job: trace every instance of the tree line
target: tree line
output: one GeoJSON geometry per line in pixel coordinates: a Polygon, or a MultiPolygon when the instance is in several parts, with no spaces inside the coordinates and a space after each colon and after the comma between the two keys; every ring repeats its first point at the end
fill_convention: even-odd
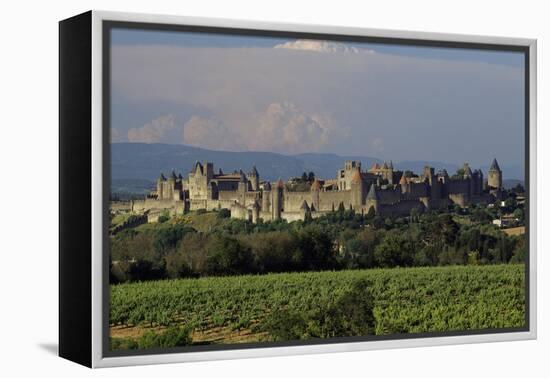
{"type": "Polygon", "coordinates": [[[509,236],[490,223],[474,222],[467,224],[456,223],[451,214],[441,213],[412,214],[408,217],[394,218],[382,218],[370,212],[363,215],[341,208],[320,218],[290,223],[281,221],[253,224],[246,221],[227,218],[227,214],[219,212],[218,221],[209,232],[199,232],[187,224],[165,222],[144,230],[126,229],[111,238],[111,283],[145,280],[225,275],[260,274],[275,272],[291,272],[329,270],[475,264],[518,263],[525,260],[525,236],[509,236]]]}

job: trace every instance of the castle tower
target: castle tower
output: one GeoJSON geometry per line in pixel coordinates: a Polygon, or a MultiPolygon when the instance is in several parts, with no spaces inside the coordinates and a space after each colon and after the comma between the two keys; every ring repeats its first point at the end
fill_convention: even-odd
{"type": "Polygon", "coordinates": [[[320,207],[320,196],[321,186],[320,182],[316,179],[315,179],[311,186],[311,191],[312,201],[311,210],[314,211],[319,211],[320,207]]]}
{"type": "Polygon", "coordinates": [[[243,172],[241,170],[240,173],[240,179],[238,185],[238,193],[239,203],[243,206],[245,206],[246,194],[246,193],[248,189],[248,182],[243,172]]]}
{"type": "Polygon", "coordinates": [[[444,184],[448,183],[449,179],[449,177],[448,173],[446,169],[443,169],[439,171],[437,175],[437,178],[444,184]]]}
{"type": "Polygon", "coordinates": [[[430,186],[431,186],[434,180],[434,176],[435,176],[434,172],[434,168],[429,166],[425,166],[423,170],[423,175],[424,179],[427,179],[430,186]]]}
{"type": "Polygon", "coordinates": [[[468,163],[464,163],[463,168],[464,173],[463,178],[464,180],[468,180],[469,181],[468,192],[468,196],[472,195],[474,191],[474,182],[473,173],[468,163]]]}
{"type": "Polygon", "coordinates": [[[379,201],[379,195],[376,189],[376,185],[374,184],[375,183],[371,184],[370,189],[367,195],[366,200],[366,206],[369,211],[371,207],[373,207],[376,213],[378,214],[380,210],[379,201]]]}
{"type": "Polygon", "coordinates": [[[252,222],[253,224],[257,224],[258,223],[259,215],[259,206],[256,200],[255,200],[252,206],[252,222]]]}
{"type": "Polygon", "coordinates": [[[251,185],[251,190],[254,191],[258,191],[259,189],[259,174],[255,166],[253,166],[252,170],[247,174],[247,178],[251,185]]]}
{"type": "Polygon", "coordinates": [[[177,177],[174,170],[172,170],[172,172],[168,177],[166,181],[163,185],[163,196],[162,194],[163,199],[173,199],[174,197],[174,191],[177,177]]]}
{"type": "Polygon", "coordinates": [[[204,174],[206,175],[208,182],[214,177],[214,172],[213,163],[211,162],[205,162],[204,167],[204,174]]]}
{"type": "Polygon", "coordinates": [[[271,186],[269,182],[268,182],[264,185],[262,195],[262,204],[261,208],[262,212],[269,212],[270,208],[271,186]]]}
{"type": "Polygon", "coordinates": [[[483,177],[483,173],[480,168],[478,171],[477,169],[477,175],[476,190],[477,194],[481,195],[483,191],[483,184],[484,180],[483,177]]]}
{"type": "Polygon", "coordinates": [[[273,220],[277,220],[281,219],[282,206],[283,198],[284,182],[280,179],[279,179],[276,185],[274,190],[272,190],[272,201],[273,220]]]}
{"type": "Polygon", "coordinates": [[[399,182],[400,187],[402,195],[408,192],[409,192],[409,184],[405,176],[405,174],[403,174],[399,182]]]}
{"type": "Polygon", "coordinates": [[[493,160],[488,172],[488,185],[490,189],[498,189],[498,190],[502,189],[502,172],[500,168],[496,159],[497,158],[493,159],[493,160]]]}
{"type": "Polygon", "coordinates": [[[163,199],[163,186],[166,179],[162,172],[161,173],[158,179],[157,180],[157,199],[163,199]]]}
{"type": "Polygon", "coordinates": [[[359,168],[354,173],[352,177],[351,184],[351,202],[354,210],[358,210],[362,207],[363,203],[363,182],[359,168]]]}

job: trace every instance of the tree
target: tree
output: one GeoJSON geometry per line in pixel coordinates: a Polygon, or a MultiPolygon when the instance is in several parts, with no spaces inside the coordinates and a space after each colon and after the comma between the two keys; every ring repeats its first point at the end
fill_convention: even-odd
{"type": "Polygon", "coordinates": [[[518,219],[519,224],[524,222],[524,210],[520,208],[517,208],[513,213],[514,218],[518,219]]]}
{"type": "Polygon", "coordinates": [[[375,218],[376,214],[376,212],[373,206],[371,206],[368,211],[366,215],[366,219],[369,220],[371,220],[375,218]]]}
{"type": "Polygon", "coordinates": [[[303,172],[303,173],[301,177],[301,181],[303,182],[307,182],[308,180],[308,176],[306,172],[303,172]]]}
{"type": "Polygon", "coordinates": [[[310,171],[308,175],[308,180],[309,182],[313,182],[315,180],[315,176],[314,172],[310,171]]]}
{"type": "Polygon", "coordinates": [[[207,268],[209,273],[218,275],[242,274],[251,272],[253,259],[250,249],[242,244],[236,239],[230,237],[220,236],[215,236],[209,243],[207,247],[207,268]]]}

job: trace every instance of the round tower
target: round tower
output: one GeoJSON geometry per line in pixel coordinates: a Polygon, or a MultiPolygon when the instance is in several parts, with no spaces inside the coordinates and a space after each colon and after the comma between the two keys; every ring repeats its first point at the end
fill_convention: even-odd
{"type": "Polygon", "coordinates": [[[163,199],[163,184],[166,179],[162,172],[157,180],[157,198],[159,199],[163,199]]]}
{"type": "Polygon", "coordinates": [[[257,224],[258,223],[259,215],[259,206],[257,202],[255,200],[252,206],[252,222],[253,224],[257,224]]]}
{"type": "Polygon", "coordinates": [[[273,220],[277,220],[281,219],[282,205],[284,185],[283,180],[279,179],[276,185],[274,190],[272,192],[272,200],[273,220]]]}
{"type": "Polygon", "coordinates": [[[376,189],[376,184],[372,183],[369,191],[366,198],[366,203],[367,209],[371,210],[369,208],[373,207],[376,213],[377,214],[378,214],[380,210],[379,201],[379,195],[376,189]]]}
{"type": "Polygon", "coordinates": [[[362,207],[363,201],[363,182],[359,168],[354,173],[351,180],[351,202],[354,210],[358,210],[362,207]]]}
{"type": "Polygon", "coordinates": [[[252,170],[247,174],[247,178],[251,185],[251,190],[254,191],[258,191],[259,189],[259,174],[255,166],[253,166],[252,170]]]}
{"type": "Polygon", "coordinates": [[[320,201],[320,196],[321,186],[320,182],[316,179],[315,179],[311,186],[311,196],[312,198],[311,211],[319,211],[320,201]]]}
{"type": "Polygon", "coordinates": [[[490,189],[498,189],[498,190],[502,189],[502,172],[500,168],[496,159],[497,158],[493,159],[492,163],[488,171],[488,185],[490,189]]]}
{"type": "Polygon", "coordinates": [[[264,185],[262,195],[262,200],[261,211],[264,212],[269,212],[270,210],[270,204],[271,190],[271,186],[269,182],[268,182],[264,185]]]}

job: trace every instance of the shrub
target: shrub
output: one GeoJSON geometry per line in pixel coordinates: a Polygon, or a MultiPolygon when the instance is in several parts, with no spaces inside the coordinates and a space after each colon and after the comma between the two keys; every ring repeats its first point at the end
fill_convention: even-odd
{"type": "Polygon", "coordinates": [[[189,345],[192,341],[190,329],[187,327],[177,327],[173,326],[168,328],[163,333],[158,333],[151,330],[147,331],[139,338],[137,342],[139,349],[156,348],[166,348],[189,345]]]}
{"type": "Polygon", "coordinates": [[[170,218],[170,213],[169,215],[168,211],[164,211],[159,215],[158,219],[158,223],[163,223],[169,220],[170,218]]]}
{"type": "Polygon", "coordinates": [[[230,218],[231,213],[229,209],[223,208],[219,210],[217,214],[218,219],[221,219],[230,218]]]}

